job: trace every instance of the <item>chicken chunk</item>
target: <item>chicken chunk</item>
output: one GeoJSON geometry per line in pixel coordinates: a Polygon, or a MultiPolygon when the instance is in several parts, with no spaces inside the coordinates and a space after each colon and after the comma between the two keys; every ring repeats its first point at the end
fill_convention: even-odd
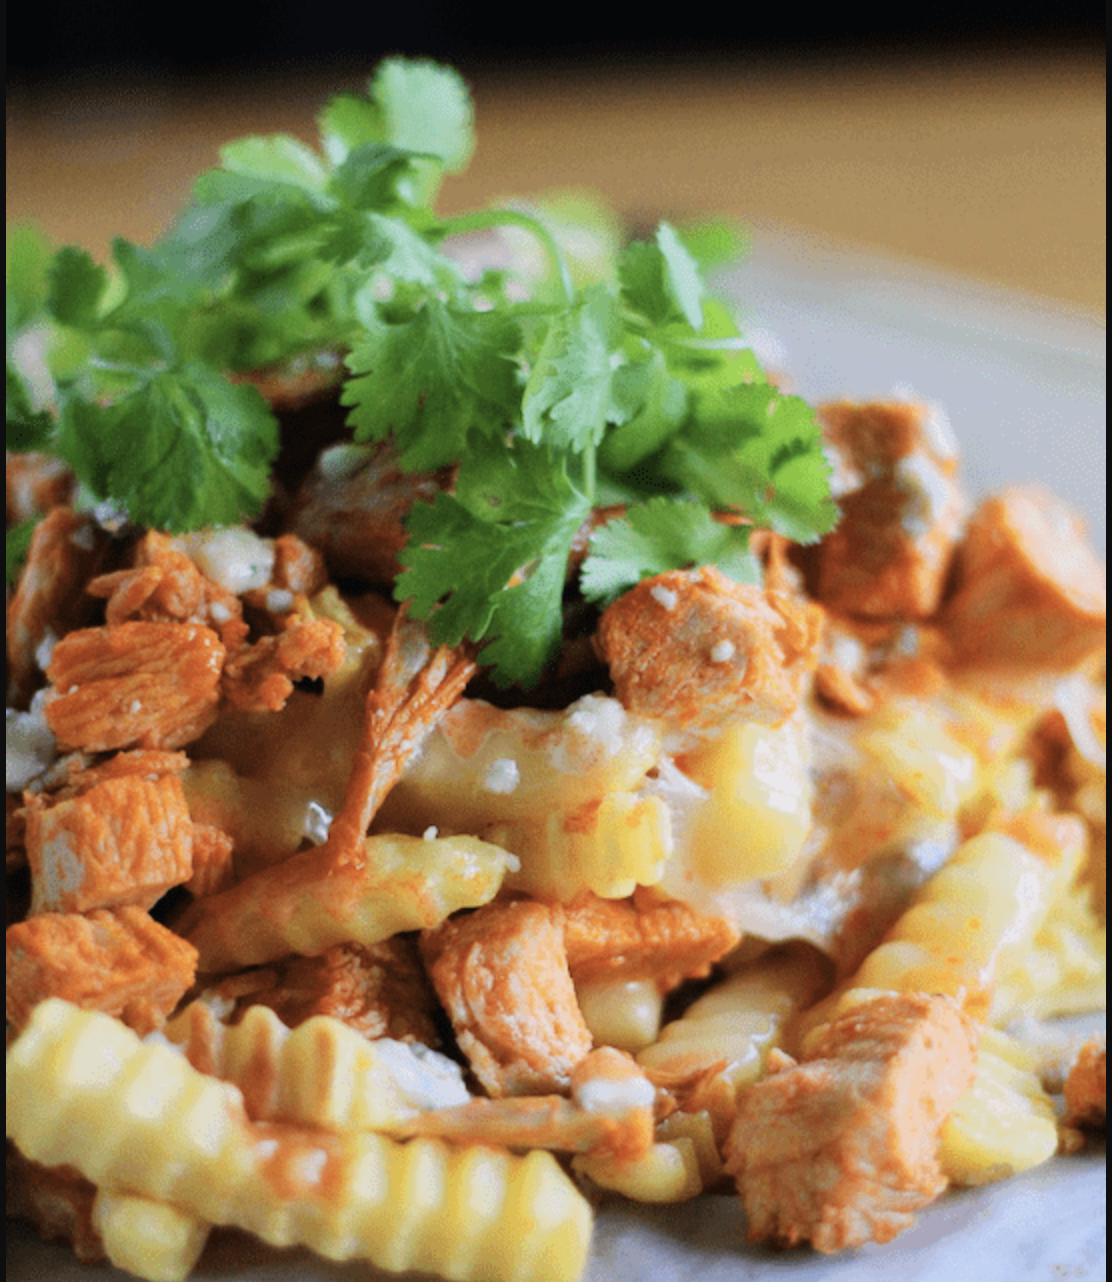
{"type": "Polygon", "coordinates": [[[452,1023],[461,1050],[465,1053],[477,1078],[492,1097],[567,1092],[575,1066],[592,1050],[592,1039],[579,1008],[565,954],[563,913],[560,908],[530,901],[509,901],[485,906],[469,916],[453,918],[421,939],[429,976],[452,1023]]]}
{"type": "Polygon", "coordinates": [[[539,1148],[584,1154],[588,1153],[619,1160],[635,1160],[649,1150],[653,1140],[656,1089],[630,1057],[608,1046],[592,1051],[572,1072],[572,1100],[556,1095],[498,1099],[474,1098],[462,1105],[424,1111],[394,1130],[399,1137],[429,1136],[446,1139],[455,1144],[498,1144],[517,1149],[539,1148]]]}
{"type": "Polygon", "coordinates": [[[232,707],[246,711],[280,711],[292,693],[295,681],[305,678],[323,678],[333,675],[342,665],[345,653],[343,630],[339,623],[327,619],[296,620],[278,635],[263,637],[231,656],[225,666],[221,687],[224,700],[232,707]]]}
{"type": "Polygon", "coordinates": [[[924,619],[934,614],[941,598],[952,554],[966,511],[966,502],[954,478],[958,456],[947,431],[927,406],[898,402],[860,404],[842,401],[819,408],[827,444],[835,458],[834,487],[843,512],[838,526],[822,540],[816,554],[815,596],[825,605],[846,615],[877,619],[924,619]]]}
{"type": "Polygon", "coordinates": [[[194,822],[193,827],[193,852],[192,869],[189,879],[184,884],[193,896],[197,898],[217,894],[235,883],[234,842],[232,835],[216,825],[194,822]]]}
{"type": "Polygon", "coordinates": [[[644,580],[606,609],[599,624],[598,643],[623,706],[630,712],[664,720],[679,733],[681,745],[716,733],[735,720],[778,725],[797,708],[804,677],[815,667],[822,626],[822,609],[783,594],[736,583],[711,566],[689,571],[672,571],[644,580]]]}
{"type": "Polygon", "coordinates": [[[156,531],[147,531],[135,547],[130,568],[101,576],[88,584],[89,594],[106,599],[105,619],[109,626],[134,621],[201,624],[215,631],[228,651],[236,649],[246,639],[247,627],[242,618],[242,607],[236,595],[204,573],[172,536],[156,531]]]}
{"type": "Polygon", "coordinates": [[[1106,1045],[1103,1037],[1095,1037],[1086,1042],[1082,1047],[1066,1079],[1064,1090],[1067,1125],[1102,1128],[1106,1123],[1106,1045]]]}
{"type": "Polygon", "coordinates": [[[451,468],[437,473],[406,473],[398,465],[396,447],[391,439],[370,447],[343,445],[324,452],[306,478],[294,503],[293,532],[322,551],[333,576],[351,576],[375,582],[391,583],[401,570],[397,557],[405,545],[404,520],[416,501],[430,502],[451,483],[451,468]]]}
{"type": "Polygon", "coordinates": [[[31,913],[75,913],[130,904],[149,909],[170,887],[184,883],[192,873],[193,828],[179,777],[168,774],[154,780],[134,775],[105,779],[80,796],[47,807],[39,797],[28,807],[26,837],[28,858],[32,875],[31,913]]]}
{"type": "Polygon", "coordinates": [[[77,478],[64,461],[52,455],[33,451],[6,453],[6,521],[15,525],[45,514],[56,507],[70,504],[77,485],[77,478]]]}
{"type": "Polygon", "coordinates": [[[712,964],[739,943],[740,934],[726,919],[705,917],[679,901],[656,901],[650,896],[637,895],[631,900],[612,900],[585,893],[565,909],[565,943],[569,970],[577,984],[600,979],[622,980],[653,979],[662,991],[668,991],[686,979],[706,976],[712,964]]]}
{"type": "Polygon", "coordinates": [[[434,1015],[437,1005],[414,942],[409,936],[400,935],[373,946],[346,944],[334,946],[316,957],[296,957],[260,971],[264,987],[243,997],[239,1006],[265,1005],[273,1009],[286,1027],[294,1028],[315,1015],[327,1015],[338,1019],[369,1039],[387,1037],[400,1041],[415,1041],[434,1048],[439,1042],[434,1015]]]}
{"type": "Polygon", "coordinates": [[[89,518],[66,507],[55,507],[36,527],[29,547],[27,560],[8,608],[7,652],[8,662],[8,706],[23,707],[41,681],[40,664],[48,661],[43,646],[90,621],[94,604],[84,596],[84,585],[100,567],[106,554],[107,538],[89,518]]]}
{"type": "Polygon", "coordinates": [[[783,1056],[783,1067],[742,1094],[726,1147],[726,1169],[735,1177],[748,1220],[749,1241],[794,1245],[807,1240],[822,1253],[890,1239],[913,1222],[913,1213],[936,1198],[946,1185],[938,1160],[939,1132],[954,1103],[973,1082],[976,1060],[976,1029],[952,999],[924,994],[880,995],[844,1013],[825,1029],[800,1065],[783,1056]]]}
{"type": "Polygon", "coordinates": [[[36,1004],[50,996],[60,997],[86,1009],[100,1010],[119,1018],[142,1036],[161,1025],[195,979],[197,950],[133,905],[114,910],[96,910],[88,914],[48,913],[28,918],[9,927],[6,933],[7,992],[6,1017],[15,1028],[23,1028],[36,1004]]]}
{"type": "Polygon", "coordinates": [[[46,720],[61,746],[97,752],[135,746],[154,749],[180,747],[197,739],[216,717],[225,648],[214,631],[202,625],[161,622],[126,622],[114,627],[88,628],[71,633],[56,645],[46,672],[55,689],[44,710],[46,720]]]}
{"type": "Polygon", "coordinates": [[[943,611],[942,622],[959,657],[966,662],[1069,669],[1105,646],[1106,612],[1106,570],[1086,537],[1083,520],[1073,509],[1038,485],[1013,487],[983,502],[971,519],[956,560],[956,590],[943,611]]]}

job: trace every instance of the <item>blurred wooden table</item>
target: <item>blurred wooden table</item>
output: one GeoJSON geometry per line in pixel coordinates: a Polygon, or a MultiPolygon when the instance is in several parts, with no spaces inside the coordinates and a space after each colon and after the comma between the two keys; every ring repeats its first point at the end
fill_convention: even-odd
{"type": "MultiPolygon", "coordinates": [[[[471,74],[477,105],[479,146],[469,172],[445,185],[443,206],[457,210],[569,184],[594,188],[622,210],[652,218],[718,214],[802,229],[836,243],[886,252],[1076,306],[1098,317],[1105,310],[1105,96],[1103,63],[1077,54],[984,61],[972,59],[871,67],[726,63],[651,63],[554,69],[508,65],[471,74]]],[[[88,81],[8,90],[7,219],[35,218],[57,240],[82,243],[101,256],[113,233],[147,241],[166,226],[195,173],[213,163],[219,143],[247,132],[288,131],[313,142],[315,112],[329,93],[360,87],[366,72],[290,73],[197,81],[88,81]]]]}

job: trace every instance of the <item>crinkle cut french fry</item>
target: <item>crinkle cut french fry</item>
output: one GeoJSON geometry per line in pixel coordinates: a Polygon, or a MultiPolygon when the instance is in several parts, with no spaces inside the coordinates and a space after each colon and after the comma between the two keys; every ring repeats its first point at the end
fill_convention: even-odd
{"type": "Polygon", "coordinates": [[[769,1051],[780,1043],[790,1018],[817,993],[827,974],[826,965],[815,949],[790,947],[774,951],[716,984],[694,1002],[680,1018],[665,1025],[657,1041],[637,1053],[637,1062],[649,1071],[679,1074],[712,1073],[698,1090],[699,1107],[709,1109],[719,1134],[724,1135],[733,1119],[738,1091],[756,1080],[763,1071],[769,1051]]]}
{"type": "MultiPolygon", "coordinates": [[[[895,992],[945,993],[959,998],[967,1014],[983,1022],[988,1018],[996,982],[1024,957],[1057,898],[1065,891],[1076,872],[1083,854],[1083,835],[1066,841],[1056,850],[1038,849],[1003,831],[985,831],[963,842],[950,860],[922,886],[913,901],[855,973],[836,992],[804,1014],[794,1034],[797,1040],[829,1018],[831,1007],[847,989],[856,988],[895,992]]],[[[1072,824],[1062,832],[1072,834],[1072,824]]]]}
{"type": "Polygon", "coordinates": [[[179,924],[179,932],[199,950],[199,971],[217,973],[272,961],[292,953],[314,956],[337,944],[351,941],[368,947],[403,931],[434,928],[459,909],[479,907],[495,896],[505,874],[517,861],[501,848],[468,836],[437,839],[385,834],[365,839],[366,858],[337,865],[320,849],[310,849],[257,872],[230,889],[196,902],[179,924]]]}
{"type": "Polygon", "coordinates": [[[189,1061],[242,1090],[246,1109],[254,1120],[278,1119],[335,1131],[358,1130],[390,1131],[419,1114],[410,1093],[436,1097],[441,1105],[465,1104],[469,1097],[456,1063],[432,1052],[419,1059],[406,1044],[387,1039],[369,1040],[334,1017],[314,1016],[291,1031],[268,1006],[250,1006],[240,1023],[228,1026],[215,1020],[206,1006],[195,1002],[167,1025],[164,1035],[180,1046],[189,1061]]]}
{"type": "Polygon", "coordinates": [[[98,1189],[93,1206],[93,1220],[102,1237],[108,1259],[113,1265],[149,1282],[183,1282],[192,1271],[207,1241],[211,1225],[203,1220],[167,1203],[128,1193],[113,1193],[98,1189]]]}
{"type": "Polygon", "coordinates": [[[572,1167],[578,1173],[588,1177],[599,1186],[621,1194],[632,1200],[651,1203],[671,1203],[689,1200],[703,1191],[703,1185],[695,1142],[686,1136],[654,1143],[647,1152],[631,1160],[622,1160],[606,1154],[587,1154],[572,1158],[572,1167]]]}
{"type": "Polygon", "coordinates": [[[1011,1053],[1010,1038],[995,1029],[980,1029],[975,1081],[955,1104],[941,1130],[939,1159],[944,1173],[953,1184],[978,1185],[1005,1178],[1049,1160],[1058,1150],[1058,1130],[1053,1103],[1042,1087],[1033,1067],[1014,1062],[1019,1057],[1011,1053]]]}
{"type": "Polygon", "coordinates": [[[164,1200],[214,1224],[236,1225],[277,1246],[302,1244],[334,1260],[363,1259],[390,1270],[434,1271],[460,1282],[575,1282],[581,1275],[589,1248],[591,1217],[589,1206],[548,1153],[534,1152],[523,1158],[484,1148],[454,1149],[435,1140],[402,1143],[372,1134],[339,1135],[280,1123],[251,1123],[236,1088],[199,1073],[166,1045],[147,1044],[112,1018],[52,999],[37,1006],[30,1023],[8,1050],[6,1093],[8,1134],[32,1160],[72,1165],[101,1187],[164,1200]]]}

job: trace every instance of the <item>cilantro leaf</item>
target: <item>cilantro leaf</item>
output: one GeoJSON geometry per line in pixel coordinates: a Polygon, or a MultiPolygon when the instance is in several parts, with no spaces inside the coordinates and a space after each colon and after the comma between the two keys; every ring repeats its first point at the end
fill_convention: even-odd
{"type": "Polygon", "coordinates": [[[56,253],[49,267],[50,288],[46,306],[55,319],[62,324],[79,328],[95,323],[98,307],[107,289],[108,279],[104,268],[97,264],[87,252],[73,246],[66,246],[56,253]]]}
{"type": "Polygon", "coordinates": [[[317,120],[323,149],[334,166],[340,166],[350,153],[364,146],[385,144],[384,127],[380,109],[366,96],[348,93],[337,95],[328,101],[317,120]]]}
{"type": "Polygon", "coordinates": [[[716,267],[735,262],[747,254],[749,246],[745,229],[735,221],[727,218],[700,218],[683,224],[677,231],[684,246],[698,264],[701,271],[705,272],[716,267]]]}
{"type": "Polygon", "coordinates": [[[366,143],[348,153],[332,174],[328,190],[342,202],[355,208],[371,210],[387,210],[404,203],[410,193],[406,187],[406,180],[414,177],[416,157],[413,153],[391,146],[375,143],[366,143]]]}
{"type": "Polygon", "coordinates": [[[277,450],[277,423],[259,392],[249,385],[234,385],[215,370],[192,361],[177,369],[158,372],[141,386],[106,406],[64,395],[59,428],[60,451],[94,495],[119,501],[133,521],[173,532],[235,522],[257,514],[270,489],[269,469],[277,450]]]}
{"type": "Polygon", "coordinates": [[[408,317],[395,321],[367,314],[365,332],[346,362],[355,376],[347,382],[340,400],[354,409],[348,420],[355,427],[355,440],[382,440],[392,432],[398,443],[402,466],[409,470],[430,470],[457,461],[463,453],[468,433],[473,427],[484,433],[503,432],[513,419],[520,392],[517,385],[516,358],[522,337],[515,320],[495,312],[479,312],[430,297],[408,317]]]}
{"type": "Polygon", "coordinates": [[[55,420],[47,410],[34,410],[29,392],[21,375],[11,363],[6,363],[6,448],[10,450],[42,450],[50,445],[55,420]]]}
{"type": "Polygon", "coordinates": [[[43,316],[49,291],[49,267],[53,254],[50,244],[43,233],[32,224],[18,224],[8,230],[6,237],[6,339],[9,355],[12,342],[19,331],[43,316]]]}
{"type": "Polygon", "coordinates": [[[402,281],[426,286],[432,289],[456,292],[461,279],[457,268],[445,258],[417,232],[400,220],[373,213],[362,215],[360,230],[359,266],[365,270],[376,268],[394,281],[402,281]]]}
{"type": "Polygon", "coordinates": [[[527,382],[522,407],[524,433],[530,441],[548,443],[560,449],[580,452],[599,444],[608,422],[615,423],[625,420],[628,410],[615,395],[615,374],[620,365],[622,330],[614,299],[604,287],[592,287],[576,304],[556,316],[550,325],[527,382]]]}
{"type": "Polygon", "coordinates": [[[662,447],[681,426],[687,415],[690,400],[685,385],[669,373],[664,357],[659,349],[653,348],[647,360],[627,365],[616,371],[615,384],[618,396],[633,407],[625,422],[616,425],[608,432],[601,445],[599,455],[601,464],[613,473],[629,472],[662,447]]]}
{"type": "Polygon", "coordinates": [[[415,153],[426,153],[436,157],[448,172],[460,172],[469,163],[474,147],[473,109],[467,85],[456,71],[428,60],[410,60],[391,58],[381,63],[370,84],[370,95],[380,114],[383,141],[415,153]]]}
{"type": "Polygon", "coordinates": [[[465,636],[474,641],[488,640],[481,653],[497,684],[534,683],[559,649],[561,634],[561,602],[571,542],[591,509],[588,499],[576,489],[552,451],[518,438],[508,452],[494,441],[475,441],[461,467],[457,495],[440,494],[433,505],[417,504],[407,520],[408,543],[400,558],[405,568],[394,586],[397,600],[409,600],[413,616],[429,620],[432,637],[439,643],[457,645],[465,636]]]}
{"type": "Polygon", "coordinates": [[[704,505],[686,498],[656,497],[629,508],[624,518],[611,520],[594,532],[580,575],[581,588],[586,599],[606,605],[645,578],[674,569],[713,564],[738,582],[760,583],[760,566],[748,548],[749,528],[716,522],[704,505]]]}
{"type": "Polygon", "coordinates": [[[290,184],[303,190],[315,199],[323,199],[327,178],[327,169],[318,156],[306,145],[289,135],[276,134],[267,136],[247,136],[220,148],[221,166],[225,172],[266,183],[290,184]]]}
{"type": "Polygon", "coordinates": [[[821,429],[810,407],[798,397],[783,395],[769,383],[753,383],[731,388],[716,397],[703,398],[700,415],[690,421],[669,446],[664,470],[679,484],[700,496],[713,507],[738,510],[759,527],[772,529],[798,542],[810,544],[832,528],[839,514],[829,492],[829,467],[822,445],[821,429]]]}
{"type": "Polygon", "coordinates": [[[703,287],[697,264],[671,226],[663,221],[658,228],[654,242],[635,242],[628,246],[619,265],[619,278],[624,302],[656,326],[680,320],[697,332],[703,324],[703,287]]]}

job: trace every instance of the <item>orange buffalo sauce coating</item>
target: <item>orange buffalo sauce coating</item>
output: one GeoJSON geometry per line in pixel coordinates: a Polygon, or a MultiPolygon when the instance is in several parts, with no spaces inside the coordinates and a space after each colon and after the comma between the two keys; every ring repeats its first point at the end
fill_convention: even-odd
{"type": "Polygon", "coordinates": [[[974,1026],[951,998],[914,993],[877,997],[844,1013],[826,1028],[800,1065],[781,1055],[779,1069],[743,1093],[726,1147],[726,1168],[735,1178],[747,1216],[749,1241],[792,1245],[806,1241],[822,1253],[889,1240],[913,1222],[913,1213],[936,1198],[946,1185],[938,1160],[939,1132],[953,1104],[973,1082],[977,1046],[974,1026]]]}
{"type": "Polygon", "coordinates": [[[7,610],[6,650],[8,663],[7,706],[25,707],[40,679],[40,647],[91,621],[93,604],[84,594],[84,584],[106,559],[108,539],[89,517],[67,507],[55,507],[36,525],[28,552],[27,560],[7,610]]]}
{"type": "Polygon", "coordinates": [[[1103,1036],[1090,1039],[1081,1047],[1076,1060],[1069,1072],[1064,1089],[1067,1124],[1075,1126],[1102,1127],[1106,1124],[1107,1096],[1106,1077],[1106,1044],[1103,1036]]]}
{"type": "Polygon", "coordinates": [[[565,953],[563,912],[559,907],[524,900],[489,904],[466,916],[456,916],[422,937],[422,949],[432,983],[452,1023],[459,1045],[480,1082],[492,1097],[565,1092],[569,1087],[574,1068],[592,1050],[592,1039],[579,1008],[565,953]]]}
{"type": "Polygon", "coordinates": [[[953,549],[965,512],[965,500],[954,478],[958,454],[927,406],[898,402],[838,402],[820,407],[819,414],[828,446],[835,459],[835,487],[842,511],[841,520],[816,549],[815,596],[824,605],[846,615],[874,619],[925,619],[934,613],[941,599],[953,549]]]}
{"type": "Polygon", "coordinates": [[[797,708],[805,679],[815,666],[823,619],[822,608],[786,595],[735,582],[710,566],[690,571],[671,571],[642,581],[606,609],[599,623],[598,646],[608,664],[617,695],[627,711],[665,721],[670,732],[696,739],[718,731],[735,719],[777,725],[797,708]]]}
{"type": "Polygon", "coordinates": [[[167,890],[188,880],[192,872],[193,827],[179,778],[171,773],[154,779],[133,775],[103,779],[77,797],[47,807],[36,797],[27,808],[26,829],[27,854],[32,874],[31,912],[82,912],[95,908],[133,904],[149,909],[167,890]]]}
{"type": "Polygon", "coordinates": [[[982,502],[970,520],[956,563],[956,588],[940,619],[960,661],[977,666],[1004,665],[1067,671],[1105,646],[1106,612],[1106,571],[1086,537],[1083,519],[1067,504],[1038,485],[1015,486],[982,502]]]}
{"type": "Polygon", "coordinates": [[[632,900],[603,899],[593,894],[582,895],[565,908],[565,944],[569,969],[577,984],[599,979],[629,980],[652,979],[663,992],[674,988],[685,979],[706,976],[712,964],[732,949],[740,941],[740,934],[727,919],[704,916],[678,900],[656,900],[648,893],[635,895],[632,900]]]}
{"type": "Polygon", "coordinates": [[[45,718],[61,746],[96,752],[136,746],[143,748],[178,748],[196,739],[216,718],[220,699],[219,684],[226,649],[213,630],[202,625],[164,622],[126,622],[114,627],[88,628],[71,633],[56,644],[46,673],[56,690],[45,706],[45,718]]]}
{"type": "Polygon", "coordinates": [[[125,906],[114,910],[99,909],[88,913],[48,913],[30,917],[9,927],[6,934],[6,1013],[8,1021],[19,1029],[27,1022],[35,1005],[49,997],[60,997],[85,1009],[101,1010],[120,1019],[142,1035],[161,1025],[195,979],[197,949],[135,906],[125,906]]]}

